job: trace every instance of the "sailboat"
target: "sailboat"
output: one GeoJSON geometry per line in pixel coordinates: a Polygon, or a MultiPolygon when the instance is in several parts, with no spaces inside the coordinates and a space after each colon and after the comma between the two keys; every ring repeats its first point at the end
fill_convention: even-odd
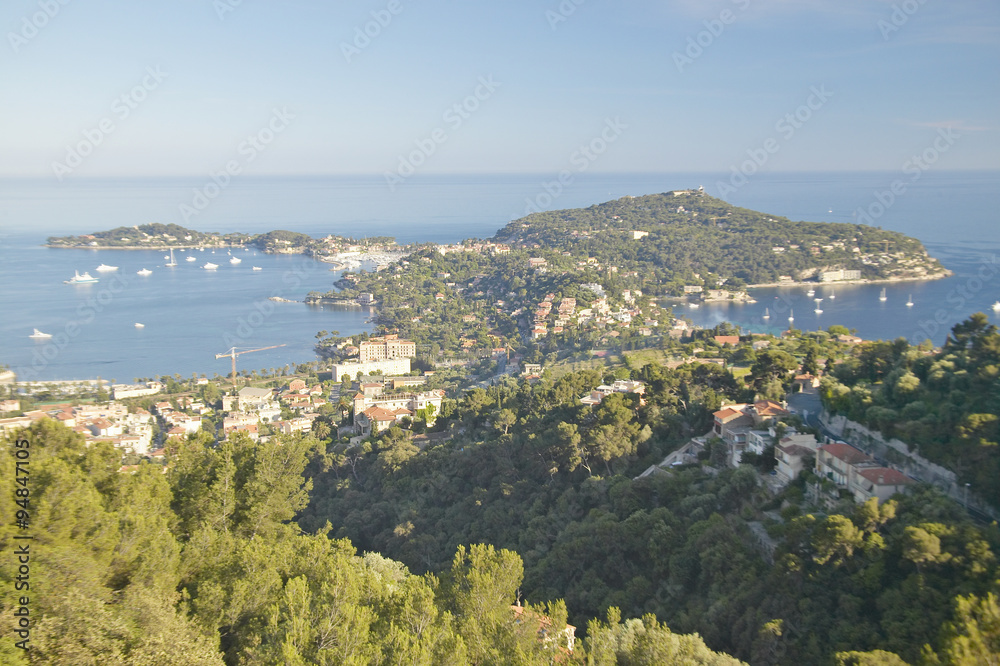
{"type": "Polygon", "coordinates": [[[827,297],[832,300],[836,298],[835,292],[831,290],[831,294],[827,297]]]}
{"type": "Polygon", "coordinates": [[[169,262],[164,265],[168,267],[173,267],[177,266],[177,264],[174,258],[173,250],[171,247],[169,258],[169,262]]]}
{"type": "Polygon", "coordinates": [[[767,320],[770,318],[769,309],[767,308],[765,308],[765,312],[762,319],[767,320]]]}
{"type": "Polygon", "coordinates": [[[794,322],[794,310],[790,310],[790,314],[788,318],[789,323],[790,323],[794,322]]]}
{"type": "Polygon", "coordinates": [[[886,291],[884,287],[883,287],[880,293],[879,300],[883,302],[885,302],[887,299],[886,291]]]}
{"type": "Polygon", "coordinates": [[[912,295],[909,295],[906,304],[907,307],[912,307],[914,306],[914,302],[912,300],[912,295]]]}
{"type": "Polygon", "coordinates": [[[807,292],[807,296],[812,297],[815,295],[815,289],[811,287],[810,287],[808,291],[807,292]]]}
{"type": "Polygon", "coordinates": [[[823,299],[821,298],[815,298],[814,300],[816,304],[814,311],[817,315],[818,314],[824,313],[820,306],[820,304],[823,299]]]}

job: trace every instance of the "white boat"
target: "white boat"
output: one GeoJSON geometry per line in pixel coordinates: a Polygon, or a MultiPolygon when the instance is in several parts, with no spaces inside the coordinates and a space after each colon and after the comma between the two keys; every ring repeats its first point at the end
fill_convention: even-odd
{"type": "Polygon", "coordinates": [[[210,262],[207,262],[203,267],[204,269],[209,270],[214,270],[218,268],[218,265],[210,262]]]}
{"type": "Polygon", "coordinates": [[[815,313],[818,314],[822,314],[823,312],[823,310],[817,305],[817,306],[814,310],[815,313]]]}
{"type": "Polygon", "coordinates": [[[148,269],[144,268],[138,271],[137,270],[137,275],[143,276],[147,276],[152,274],[153,272],[148,269]]]}
{"type": "Polygon", "coordinates": [[[98,278],[92,277],[88,272],[84,272],[82,275],[75,271],[74,277],[69,280],[64,281],[65,284],[90,284],[98,282],[98,278]]]}
{"type": "Polygon", "coordinates": [[[229,262],[234,265],[241,263],[242,260],[234,256],[230,258],[229,262]]]}
{"type": "Polygon", "coordinates": [[[793,322],[794,320],[794,311],[792,310],[790,310],[790,314],[788,318],[789,323],[793,322]]]}
{"type": "Polygon", "coordinates": [[[886,291],[884,287],[883,287],[880,293],[879,300],[883,302],[885,302],[887,299],[886,291]]]}
{"type": "Polygon", "coordinates": [[[691,309],[697,309],[699,308],[699,304],[697,303],[688,303],[688,307],[691,309]]]}
{"type": "Polygon", "coordinates": [[[812,297],[815,295],[815,289],[811,287],[810,287],[808,291],[807,292],[807,296],[812,297]]]}
{"type": "Polygon", "coordinates": [[[43,333],[38,328],[34,328],[32,334],[28,337],[35,339],[48,339],[53,337],[52,334],[43,333]]]}
{"type": "Polygon", "coordinates": [[[196,258],[192,256],[188,256],[185,261],[192,262],[196,261],[196,258]]]}
{"type": "Polygon", "coordinates": [[[252,269],[254,271],[261,271],[262,269],[261,267],[253,266],[252,269]]]}
{"type": "Polygon", "coordinates": [[[835,293],[832,290],[828,298],[832,300],[833,299],[837,298],[836,297],[835,293]]]}
{"type": "Polygon", "coordinates": [[[1000,312],[1000,300],[997,300],[992,306],[992,310],[995,312],[1000,312]]]}
{"type": "Polygon", "coordinates": [[[99,272],[110,272],[117,271],[119,267],[106,265],[102,263],[95,269],[99,272]]]}
{"type": "Polygon", "coordinates": [[[906,302],[906,306],[908,307],[912,307],[914,306],[914,302],[912,300],[912,295],[911,295],[909,296],[908,297],[908,301],[906,302]]]}
{"type": "Polygon", "coordinates": [[[177,262],[175,261],[173,251],[171,247],[169,257],[169,262],[165,264],[168,267],[172,267],[177,266],[177,262]]]}
{"type": "Polygon", "coordinates": [[[766,320],[770,318],[769,309],[767,308],[765,308],[765,312],[762,318],[766,320]]]}
{"type": "Polygon", "coordinates": [[[144,328],[144,324],[136,322],[134,325],[135,328],[139,329],[144,328]]]}

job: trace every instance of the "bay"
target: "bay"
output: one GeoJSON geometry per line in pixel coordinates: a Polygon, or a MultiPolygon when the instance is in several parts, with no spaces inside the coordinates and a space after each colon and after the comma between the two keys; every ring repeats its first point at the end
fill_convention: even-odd
{"type": "Polygon", "coordinates": [[[940,345],[950,327],[976,311],[985,311],[998,323],[989,306],[1000,297],[998,211],[1000,207],[1000,172],[927,172],[880,212],[880,197],[900,175],[887,173],[758,174],[733,191],[723,174],[574,174],[572,182],[559,186],[555,175],[416,175],[391,193],[381,177],[246,178],[232,184],[186,220],[181,210],[206,183],[188,179],[0,180],[0,351],[0,359],[26,379],[131,379],[166,374],[227,374],[230,360],[214,358],[232,346],[247,348],[284,344],[281,348],[240,356],[239,369],[266,369],[312,360],[316,332],[335,329],[345,336],[369,329],[369,310],[271,302],[271,295],[300,301],[309,291],[327,291],[338,276],[325,266],[302,257],[245,253],[239,266],[230,265],[226,254],[197,253],[198,260],[167,269],[162,252],[63,250],[40,247],[48,235],[77,234],[151,222],[173,222],[204,231],[261,232],[287,228],[319,237],[330,233],[360,238],[387,235],[404,242],[447,242],[492,236],[498,228],[532,210],[581,207],[617,198],[700,186],[736,205],[803,220],[851,222],[869,215],[873,224],[918,237],[956,275],[941,281],[887,284],[887,301],[877,300],[881,285],[841,285],[831,301],[826,287],[820,288],[823,314],[813,313],[815,304],[802,287],[755,289],[756,305],[718,304],[677,312],[706,327],[727,319],[749,330],[777,332],[787,327],[788,310],[795,310],[795,328],[813,330],[841,323],[867,339],[905,337],[915,343],[927,338],[940,345]],[[118,277],[105,273],[94,286],[63,285],[75,270],[92,272],[101,263],[119,266],[118,277]],[[45,342],[28,339],[33,327],[57,336],[45,342]],[[198,268],[212,256],[220,267],[215,273],[198,268]],[[144,266],[154,272],[144,279],[135,273],[144,266]],[[765,306],[773,317],[762,319],[765,306]],[[915,306],[904,306],[910,294],[915,306]]]}

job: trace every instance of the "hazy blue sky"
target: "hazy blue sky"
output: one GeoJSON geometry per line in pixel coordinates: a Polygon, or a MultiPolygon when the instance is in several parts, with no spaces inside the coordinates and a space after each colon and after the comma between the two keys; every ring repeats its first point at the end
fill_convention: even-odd
{"type": "Polygon", "coordinates": [[[5,0],[0,7],[0,128],[0,175],[55,176],[53,163],[70,164],[67,146],[87,153],[63,177],[138,175],[205,175],[233,162],[242,172],[257,174],[325,174],[405,172],[408,164],[424,172],[663,171],[727,171],[756,154],[767,171],[901,169],[909,158],[933,149],[940,169],[1000,168],[1000,3],[995,0],[469,0],[373,0],[361,2],[286,0],[5,0]],[[938,132],[951,126],[947,142],[938,132]]]}

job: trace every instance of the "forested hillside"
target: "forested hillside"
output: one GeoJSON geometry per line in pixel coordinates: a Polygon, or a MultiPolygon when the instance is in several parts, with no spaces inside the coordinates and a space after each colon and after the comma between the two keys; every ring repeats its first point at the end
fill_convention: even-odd
{"type": "Polygon", "coordinates": [[[457,403],[446,403],[437,426],[454,434],[449,443],[420,449],[396,427],[358,449],[336,449],[329,470],[316,479],[311,502],[299,521],[307,531],[329,521],[337,535],[401,561],[415,571],[443,571],[457,544],[481,541],[519,552],[525,565],[522,593],[531,602],[564,597],[571,622],[581,626],[613,606],[632,618],[651,613],[677,631],[698,632],[712,648],[761,664],[905,663],[978,664],[1000,651],[1000,609],[997,605],[1000,530],[972,525],[959,506],[926,487],[878,507],[873,501],[859,507],[846,499],[831,513],[813,513],[804,497],[812,476],[808,473],[776,499],[763,489],[758,473],[749,466],[717,472],[696,465],[641,479],[632,477],[692,434],[709,430],[712,411],[725,399],[746,398],[746,387],[716,365],[698,365],[669,370],[649,364],[630,375],[648,383],[644,406],[636,396],[612,395],[595,408],[580,405],[579,396],[606,378],[589,370],[533,385],[523,383],[473,390],[457,403]],[[773,551],[760,545],[762,528],[773,545],[773,551]]]}
{"type": "Polygon", "coordinates": [[[329,538],[327,525],[305,534],[290,519],[307,504],[313,477],[329,464],[320,443],[310,437],[284,437],[259,445],[242,437],[217,445],[201,434],[173,446],[169,468],[144,463],[136,473],[119,473],[120,454],[108,444],[86,446],[81,436],[47,418],[0,445],[0,474],[5,486],[5,501],[0,503],[0,583],[3,587],[0,617],[0,663],[52,665],[101,664],[143,665],[284,664],[549,664],[554,660],[592,664],[685,663],[729,665],[738,661],[710,651],[698,637],[677,635],[652,618],[623,621],[611,610],[608,621],[591,624],[592,643],[578,641],[572,654],[559,630],[565,623],[565,605],[554,598],[544,605],[513,612],[524,570],[517,553],[480,544],[459,546],[439,575],[413,575],[404,565],[372,552],[359,555],[348,540],[329,538]],[[14,502],[15,459],[28,471],[28,500],[19,508],[14,502]],[[19,608],[27,608],[27,638],[17,636],[19,608]],[[19,562],[14,545],[31,553],[19,562]],[[538,623],[544,612],[551,624],[538,623]]]}
{"type": "Polygon", "coordinates": [[[776,282],[780,275],[801,276],[822,269],[844,268],[860,270],[864,278],[908,277],[924,271],[942,271],[939,263],[929,257],[920,241],[902,234],[861,224],[803,222],[737,207],[697,191],[623,198],[585,208],[536,213],[508,224],[493,237],[497,242],[540,247],[558,252],[567,251],[576,256],[592,257],[625,270],[643,270],[658,283],[667,284],[675,281],[697,283],[694,273],[709,274],[750,283],[776,282]],[[633,232],[645,232],[649,235],[636,239],[633,232]]]}
{"type": "Polygon", "coordinates": [[[823,380],[822,395],[826,409],[867,425],[890,437],[899,438],[924,457],[956,472],[960,483],[970,483],[977,493],[995,506],[1000,506],[1000,389],[1000,333],[984,314],[978,313],[954,327],[940,352],[931,353],[909,345],[904,339],[866,344],[856,356],[836,368],[834,376],[823,380]]]}

